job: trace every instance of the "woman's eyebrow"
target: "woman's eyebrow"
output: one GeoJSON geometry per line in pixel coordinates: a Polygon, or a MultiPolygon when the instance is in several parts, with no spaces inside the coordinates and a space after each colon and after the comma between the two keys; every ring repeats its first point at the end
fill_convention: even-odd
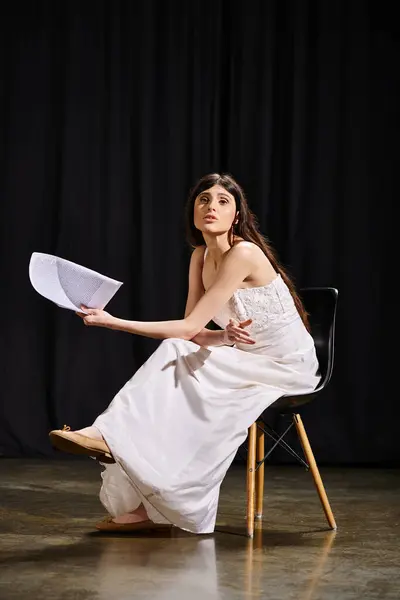
{"type": "MultiPolygon", "coordinates": [[[[228,194],[224,193],[218,193],[217,195],[218,197],[222,197],[230,200],[231,198],[228,194]]],[[[200,198],[202,196],[206,196],[210,197],[212,195],[208,192],[203,192],[199,194],[200,198]]]]}

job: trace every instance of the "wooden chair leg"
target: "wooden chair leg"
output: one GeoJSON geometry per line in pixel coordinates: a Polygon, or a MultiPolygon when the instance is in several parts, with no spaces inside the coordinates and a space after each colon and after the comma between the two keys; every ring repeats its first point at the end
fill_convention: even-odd
{"type": "Polygon", "coordinates": [[[294,414],[293,417],[294,421],[304,453],[312,474],[314,481],[322,506],[331,529],[336,530],[337,526],[334,517],[317,465],[301,418],[300,414],[294,414]]]}
{"type": "Polygon", "coordinates": [[[250,538],[253,538],[254,532],[255,497],[255,477],[256,455],[256,431],[257,427],[255,423],[249,427],[248,442],[247,476],[247,533],[250,538]]]}
{"type": "MultiPolygon", "coordinates": [[[[263,506],[264,484],[264,461],[258,468],[256,472],[256,518],[261,519],[263,515],[263,506]]],[[[256,459],[258,463],[263,460],[265,452],[264,437],[264,431],[257,426],[257,444],[256,459]]]]}

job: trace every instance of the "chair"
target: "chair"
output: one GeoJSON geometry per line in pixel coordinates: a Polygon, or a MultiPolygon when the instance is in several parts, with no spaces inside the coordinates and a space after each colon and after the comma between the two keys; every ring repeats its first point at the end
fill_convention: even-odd
{"type": "Polygon", "coordinates": [[[291,423],[280,436],[264,421],[264,415],[249,428],[248,441],[247,472],[247,531],[249,538],[254,536],[254,518],[261,519],[263,513],[264,465],[266,460],[278,445],[282,447],[308,469],[310,469],[330,528],[336,530],[336,524],[307,435],[301,417],[298,413],[299,407],[315,399],[327,386],[331,378],[334,360],[334,347],[335,321],[338,293],[337,289],[330,287],[314,287],[301,290],[301,296],[309,316],[311,331],[315,344],[320,367],[321,380],[316,389],[310,393],[295,395],[285,395],[281,397],[269,407],[266,412],[278,411],[279,415],[291,415],[291,423]],[[284,438],[294,424],[295,425],[307,463],[286,442],[284,438]],[[265,455],[264,441],[265,435],[271,438],[275,442],[265,455]]]}

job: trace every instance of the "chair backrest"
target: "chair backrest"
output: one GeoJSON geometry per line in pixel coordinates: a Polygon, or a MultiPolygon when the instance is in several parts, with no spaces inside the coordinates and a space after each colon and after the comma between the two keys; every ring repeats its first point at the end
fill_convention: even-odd
{"type": "Polygon", "coordinates": [[[300,295],[309,316],[312,337],[313,337],[320,366],[321,380],[315,392],[320,390],[328,384],[332,374],[334,358],[334,348],[335,326],[336,312],[338,296],[338,289],[331,287],[309,287],[300,290],[300,295]]]}

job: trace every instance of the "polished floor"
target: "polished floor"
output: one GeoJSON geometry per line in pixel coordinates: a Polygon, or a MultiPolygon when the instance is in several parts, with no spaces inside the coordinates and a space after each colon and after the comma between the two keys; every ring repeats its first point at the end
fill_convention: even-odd
{"type": "Polygon", "coordinates": [[[379,600],[400,598],[400,471],[393,469],[322,469],[321,473],[338,523],[338,532],[327,530],[322,510],[309,473],[298,467],[266,467],[265,518],[251,541],[245,537],[245,470],[241,467],[232,467],[222,486],[217,530],[213,535],[196,536],[178,530],[129,534],[100,534],[92,526],[104,513],[98,499],[100,467],[91,459],[51,461],[0,459],[0,600],[217,600],[255,599],[276,600],[379,600]]]}

